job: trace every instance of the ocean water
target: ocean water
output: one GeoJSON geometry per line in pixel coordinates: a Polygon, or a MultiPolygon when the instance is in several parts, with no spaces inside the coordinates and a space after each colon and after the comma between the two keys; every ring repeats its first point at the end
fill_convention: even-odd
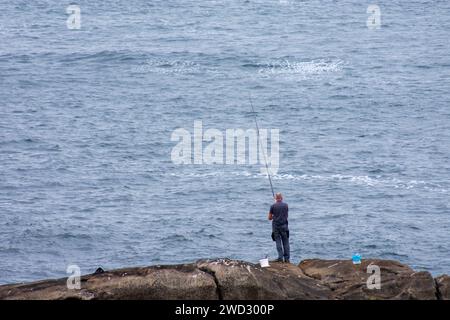
{"type": "Polygon", "coordinates": [[[171,160],[172,134],[179,127],[193,132],[194,121],[201,120],[205,129],[255,128],[249,102],[251,96],[262,128],[280,129],[280,167],[273,180],[276,191],[282,191],[290,207],[292,262],[308,258],[349,258],[356,252],[368,257],[398,260],[420,270],[428,270],[434,275],[450,272],[450,3],[446,1],[383,1],[253,0],[76,1],[81,9],[81,29],[68,29],[66,7],[72,3],[53,0],[17,1],[0,0],[0,284],[66,276],[67,265],[77,264],[83,274],[93,272],[98,267],[108,268],[189,262],[201,258],[228,257],[256,262],[266,255],[277,257],[266,212],[272,202],[267,177],[260,172],[260,165],[177,165],[171,160]],[[382,13],[380,29],[368,29],[368,4],[378,4],[382,13]]]}

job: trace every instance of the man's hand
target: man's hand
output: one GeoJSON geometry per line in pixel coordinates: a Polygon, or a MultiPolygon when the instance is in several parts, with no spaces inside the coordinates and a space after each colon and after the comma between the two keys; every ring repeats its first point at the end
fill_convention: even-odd
{"type": "Polygon", "coordinates": [[[268,220],[272,220],[273,218],[273,217],[272,213],[269,212],[268,216],[268,220]]]}

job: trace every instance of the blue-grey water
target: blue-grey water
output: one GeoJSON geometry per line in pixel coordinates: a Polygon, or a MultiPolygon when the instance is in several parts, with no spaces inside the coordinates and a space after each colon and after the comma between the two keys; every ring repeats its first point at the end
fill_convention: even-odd
{"type": "Polygon", "coordinates": [[[308,258],[349,258],[357,252],[366,257],[400,260],[418,270],[428,270],[435,275],[450,272],[450,5],[449,1],[356,1],[244,0],[216,1],[173,0],[77,1],[81,9],[81,29],[68,29],[66,8],[72,2],[55,0],[13,1],[0,0],[0,284],[66,276],[67,265],[78,264],[82,273],[91,273],[99,266],[107,268],[188,262],[207,257],[229,257],[256,262],[267,254],[277,257],[266,212],[272,201],[268,181],[258,165],[176,165],[171,161],[172,133],[179,127],[193,132],[194,120],[201,120],[205,129],[255,128],[248,99],[251,94],[262,128],[280,129],[280,168],[273,180],[276,190],[283,192],[290,207],[292,262],[308,258]],[[378,29],[367,28],[368,4],[380,5],[382,26],[378,29]]]}

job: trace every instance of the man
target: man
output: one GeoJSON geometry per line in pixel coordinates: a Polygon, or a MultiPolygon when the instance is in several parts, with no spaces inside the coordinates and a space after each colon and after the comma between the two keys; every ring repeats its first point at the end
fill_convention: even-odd
{"type": "Polygon", "coordinates": [[[269,220],[272,220],[272,229],[273,233],[272,235],[275,242],[276,240],[276,246],[278,253],[278,259],[274,262],[283,262],[289,263],[290,261],[289,231],[288,226],[288,207],[287,203],[283,202],[283,197],[281,193],[276,193],[275,198],[276,202],[270,207],[270,211],[268,217],[269,220]]]}

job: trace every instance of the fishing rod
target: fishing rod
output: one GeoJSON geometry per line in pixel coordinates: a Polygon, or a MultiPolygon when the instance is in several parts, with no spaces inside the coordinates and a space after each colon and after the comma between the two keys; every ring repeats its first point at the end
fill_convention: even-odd
{"type": "Polygon", "coordinates": [[[257,115],[254,109],[252,101],[251,96],[249,96],[251,108],[253,113],[257,131],[257,136],[263,155],[266,169],[273,197],[274,198],[275,198],[275,194],[274,191],[271,177],[270,172],[268,166],[266,155],[260,139],[260,132],[258,123],[257,119],[257,115]]]}

